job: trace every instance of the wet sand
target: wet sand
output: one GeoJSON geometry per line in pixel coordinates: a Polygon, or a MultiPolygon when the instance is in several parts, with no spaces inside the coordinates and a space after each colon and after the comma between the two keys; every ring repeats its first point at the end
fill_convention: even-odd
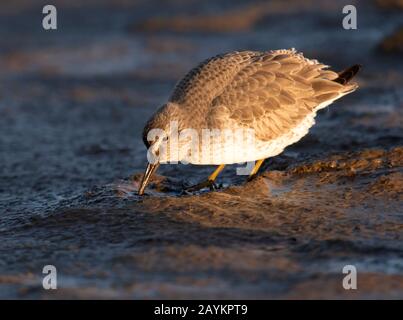
{"type": "Polygon", "coordinates": [[[42,9],[39,1],[16,1],[0,5],[0,273],[0,298],[47,299],[86,298],[340,298],[344,299],[403,298],[403,69],[399,30],[403,15],[401,9],[364,1],[355,1],[359,14],[359,30],[345,31],[341,25],[343,3],[332,1],[293,2],[286,6],[282,2],[198,1],[176,1],[157,5],[151,2],[105,1],[89,2],[83,7],[68,1],[55,1],[59,11],[59,30],[45,33],[37,18],[42,9]],[[245,49],[260,50],[294,47],[338,70],[358,62],[364,66],[357,80],[361,88],[320,112],[309,134],[282,154],[266,161],[258,178],[249,183],[236,174],[236,165],[227,167],[218,180],[223,188],[214,192],[204,191],[189,195],[182,193],[183,185],[196,183],[206,178],[214,168],[188,165],[162,166],[144,197],[137,197],[136,190],[146,163],[146,150],[140,137],[145,121],[157,107],[165,102],[176,82],[190,68],[203,59],[220,52],[245,49]],[[58,272],[58,290],[47,291],[42,288],[42,267],[48,264],[56,265],[58,272]],[[344,290],[342,268],[347,264],[356,266],[358,273],[358,290],[344,290]]]}

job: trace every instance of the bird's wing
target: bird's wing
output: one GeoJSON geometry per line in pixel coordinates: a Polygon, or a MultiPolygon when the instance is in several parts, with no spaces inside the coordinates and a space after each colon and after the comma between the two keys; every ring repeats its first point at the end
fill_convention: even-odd
{"type": "Polygon", "coordinates": [[[232,52],[215,56],[204,61],[190,71],[178,82],[169,100],[171,102],[175,102],[183,108],[187,108],[195,112],[200,111],[205,112],[207,107],[211,105],[212,100],[222,93],[232,81],[233,79],[243,67],[250,64],[253,58],[262,54],[261,52],[253,51],[245,51],[241,52],[232,52]]]}
{"type": "Polygon", "coordinates": [[[213,99],[208,117],[208,126],[222,129],[231,127],[253,128],[256,138],[265,141],[273,139],[293,129],[310,114],[315,112],[322,107],[345,94],[352,91],[356,88],[356,84],[349,84],[343,85],[333,81],[339,76],[334,71],[326,70],[327,66],[305,58],[294,50],[279,50],[264,53],[249,60],[249,64],[241,69],[220,95],[213,99]]]}

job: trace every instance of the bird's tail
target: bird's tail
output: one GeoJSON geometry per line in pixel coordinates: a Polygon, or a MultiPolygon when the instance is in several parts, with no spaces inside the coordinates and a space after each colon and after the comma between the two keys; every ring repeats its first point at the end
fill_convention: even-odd
{"type": "Polygon", "coordinates": [[[344,70],[339,73],[337,78],[332,81],[334,81],[343,85],[347,84],[358,72],[361,68],[361,65],[357,64],[356,64],[344,70]]]}

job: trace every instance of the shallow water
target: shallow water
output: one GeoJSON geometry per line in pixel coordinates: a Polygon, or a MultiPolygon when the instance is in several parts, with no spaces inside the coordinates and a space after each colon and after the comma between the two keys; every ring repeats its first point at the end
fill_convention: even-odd
{"type": "Polygon", "coordinates": [[[402,11],[382,9],[368,2],[356,1],[359,12],[359,30],[347,31],[341,28],[341,3],[332,1],[313,2],[308,4],[273,2],[263,5],[251,2],[243,10],[241,2],[177,1],[156,5],[149,2],[89,2],[83,7],[64,1],[56,2],[62,21],[57,32],[45,32],[36,26],[38,1],[22,1],[15,4],[0,4],[0,162],[0,298],[403,298],[403,129],[403,101],[401,52],[386,54],[378,49],[379,42],[398,27],[403,16],[402,11]],[[278,156],[266,161],[258,178],[249,183],[235,173],[236,166],[228,166],[218,180],[224,187],[215,192],[203,191],[189,196],[182,193],[183,185],[199,182],[207,177],[214,167],[186,166],[162,166],[144,198],[135,194],[147,159],[140,134],[146,118],[166,100],[175,83],[188,69],[201,60],[222,51],[249,49],[264,50],[293,47],[338,69],[360,62],[364,67],[358,78],[360,89],[320,112],[310,134],[278,156]],[[58,268],[59,289],[51,292],[42,289],[42,267],[49,263],[58,268]],[[356,265],[358,272],[358,291],[345,291],[342,286],[342,267],[348,264],[356,265]],[[208,19],[192,19],[187,16],[192,13],[208,19]],[[234,23],[220,23],[222,15],[234,23]]]}

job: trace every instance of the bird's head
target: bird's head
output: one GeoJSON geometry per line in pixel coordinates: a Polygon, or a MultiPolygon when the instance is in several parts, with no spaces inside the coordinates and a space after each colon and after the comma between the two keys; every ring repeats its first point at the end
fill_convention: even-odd
{"type": "Polygon", "coordinates": [[[167,103],[157,110],[154,114],[148,121],[145,126],[143,132],[143,141],[147,149],[147,154],[148,164],[139,188],[138,193],[140,195],[144,194],[144,191],[151,177],[157,169],[161,162],[166,162],[169,158],[169,140],[172,133],[172,123],[178,121],[179,110],[177,105],[173,103],[167,103]]]}

